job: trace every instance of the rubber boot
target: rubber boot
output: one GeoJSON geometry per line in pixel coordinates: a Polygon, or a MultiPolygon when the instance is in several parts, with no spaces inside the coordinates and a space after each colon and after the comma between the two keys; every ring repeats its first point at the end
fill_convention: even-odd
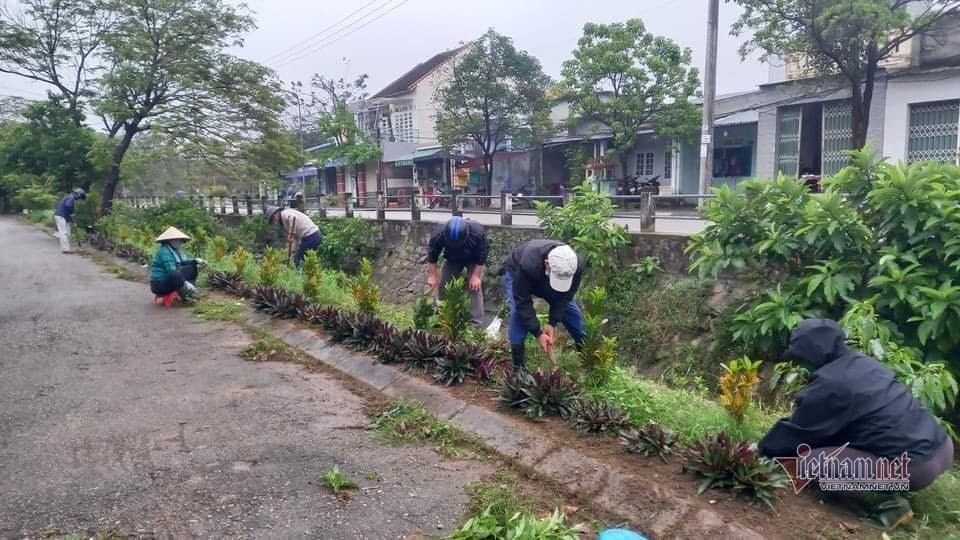
{"type": "Polygon", "coordinates": [[[874,507],[870,515],[863,521],[867,524],[879,530],[891,530],[910,521],[914,515],[910,503],[905,498],[898,494],[893,493],[888,495],[885,499],[874,507]]]}
{"type": "Polygon", "coordinates": [[[525,349],[523,344],[518,345],[512,345],[511,347],[513,362],[514,371],[519,372],[525,368],[525,349]]]}

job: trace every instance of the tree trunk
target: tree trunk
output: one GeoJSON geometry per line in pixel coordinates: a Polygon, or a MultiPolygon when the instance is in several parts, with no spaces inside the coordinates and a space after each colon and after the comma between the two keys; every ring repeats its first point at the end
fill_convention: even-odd
{"type": "Polygon", "coordinates": [[[101,215],[108,215],[112,206],[112,201],[115,195],[117,185],[120,180],[120,166],[127,150],[128,150],[133,138],[137,131],[137,124],[125,126],[123,137],[113,151],[112,162],[111,166],[104,183],[103,195],[101,205],[101,215]]]}
{"type": "Polygon", "coordinates": [[[493,154],[489,155],[485,155],[484,158],[485,184],[486,196],[493,196],[492,189],[492,176],[493,158],[493,154]]]}

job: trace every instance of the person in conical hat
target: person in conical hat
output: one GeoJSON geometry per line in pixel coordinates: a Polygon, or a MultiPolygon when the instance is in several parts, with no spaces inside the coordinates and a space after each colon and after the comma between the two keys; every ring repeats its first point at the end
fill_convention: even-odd
{"type": "Polygon", "coordinates": [[[152,261],[150,276],[150,289],[156,295],[163,296],[175,291],[182,291],[186,294],[196,293],[195,281],[198,275],[198,265],[205,265],[206,261],[200,258],[192,259],[183,254],[180,247],[191,238],[171,225],[155,240],[160,244],[152,261]]]}

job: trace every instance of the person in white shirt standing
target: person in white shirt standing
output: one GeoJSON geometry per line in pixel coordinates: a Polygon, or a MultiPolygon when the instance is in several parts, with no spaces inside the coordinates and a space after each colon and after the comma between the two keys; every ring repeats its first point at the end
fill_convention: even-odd
{"type": "Polygon", "coordinates": [[[287,253],[288,258],[293,254],[293,261],[297,268],[301,265],[306,251],[318,248],[322,240],[322,232],[309,216],[295,209],[270,206],[266,212],[267,222],[273,224],[280,224],[287,235],[286,243],[288,248],[287,253]]]}

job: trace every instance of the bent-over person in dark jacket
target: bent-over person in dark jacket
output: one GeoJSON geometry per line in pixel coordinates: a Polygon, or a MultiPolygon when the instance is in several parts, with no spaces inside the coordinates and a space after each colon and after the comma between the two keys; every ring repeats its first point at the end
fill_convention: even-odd
{"type": "MultiPolygon", "coordinates": [[[[796,457],[801,443],[810,447],[812,456],[829,455],[837,451],[837,459],[892,459],[907,454],[910,492],[928,487],[953,461],[953,445],[946,432],[933,415],[918,402],[907,387],[896,379],[892,371],[876,360],[846,346],[844,331],[834,320],[810,319],[801,322],[793,331],[784,357],[797,360],[810,366],[812,371],[808,383],[796,394],[793,416],[779,420],[759,443],[760,452],[767,457],[796,457]]],[[[876,518],[885,527],[895,526],[913,517],[906,499],[892,497],[876,518]]]]}
{"type": "Polygon", "coordinates": [[[435,291],[442,291],[448,282],[466,272],[466,284],[471,300],[471,323],[477,326],[483,325],[484,313],[484,303],[482,287],[482,280],[489,252],[489,243],[485,229],[481,223],[455,216],[445,224],[438,225],[431,236],[427,255],[428,271],[428,285],[435,291]],[[441,253],[445,259],[441,268],[439,278],[436,271],[441,253]]]}
{"type": "Polygon", "coordinates": [[[540,239],[530,241],[514,249],[507,257],[504,263],[504,287],[510,310],[508,326],[508,337],[511,345],[514,368],[524,368],[524,341],[528,332],[535,336],[544,352],[551,355],[555,337],[555,326],[562,322],[578,345],[582,343],[585,334],[583,314],[573,299],[579,287],[585,263],[571,247],[558,240],[540,239]],[[533,303],[534,296],[545,299],[549,305],[548,324],[541,329],[533,303]]]}

